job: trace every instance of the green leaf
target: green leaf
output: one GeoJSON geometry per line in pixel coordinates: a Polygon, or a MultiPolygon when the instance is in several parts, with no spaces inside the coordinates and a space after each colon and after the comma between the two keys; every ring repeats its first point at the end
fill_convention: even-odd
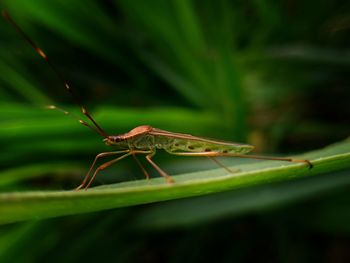
{"type": "Polygon", "coordinates": [[[306,158],[313,162],[314,167],[310,169],[303,164],[287,163],[274,161],[258,162],[254,164],[245,164],[234,167],[240,169],[239,173],[228,174],[222,169],[218,169],[174,176],[176,183],[170,185],[165,183],[161,178],[153,179],[149,181],[142,180],[92,188],[87,191],[41,191],[10,193],[0,193],[0,223],[6,223],[34,219],[39,219],[97,211],[108,209],[175,199],[202,195],[261,184],[309,176],[314,176],[333,171],[339,171],[350,167],[350,140],[330,146],[324,149],[308,153],[298,158],[306,158]]]}
{"type": "MultiPolygon", "coordinates": [[[[196,226],[229,218],[231,219],[246,214],[250,214],[265,211],[274,210],[300,202],[308,202],[310,198],[321,197],[336,191],[349,189],[350,181],[349,171],[334,172],[323,175],[301,178],[297,180],[266,184],[220,193],[213,195],[209,195],[188,199],[175,200],[170,202],[162,203],[143,209],[134,217],[133,224],[137,229],[154,229],[185,228],[196,226]]],[[[321,216],[310,216],[308,224],[315,223],[314,217],[323,218],[322,223],[330,223],[335,221],[342,227],[349,231],[348,218],[344,217],[344,213],[328,213],[340,207],[341,211],[345,211],[344,204],[349,201],[342,195],[342,202],[334,202],[334,198],[325,198],[330,203],[325,207],[329,208],[318,212],[317,209],[320,205],[316,206],[316,213],[325,213],[321,216]],[[333,217],[342,218],[342,220],[325,220],[326,212],[328,219],[333,217]],[[344,222],[342,225],[338,222],[344,222]]],[[[305,213],[302,219],[305,220],[305,213]]]]}

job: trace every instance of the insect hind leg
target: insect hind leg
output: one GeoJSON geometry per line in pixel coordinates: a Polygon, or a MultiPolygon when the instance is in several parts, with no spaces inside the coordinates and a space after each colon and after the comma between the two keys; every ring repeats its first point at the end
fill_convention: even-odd
{"type": "Polygon", "coordinates": [[[307,165],[309,169],[313,169],[313,165],[310,160],[304,159],[297,159],[285,157],[273,157],[267,156],[247,155],[237,154],[233,153],[213,152],[168,152],[174,155],[183,156],[195,156],[200,157],[198,156],[209,157],[230,157],[247,158],[252,159],[269,160],[282,161],[298,163],[303,163],[307,165]]]}
{"type": "Polygon", "coordinates": [[[209,159],[216,163],[216,164],[224,169],[230,173],[235,173],[241,171],[240,169],[235,169],[233,170],[227,167],[218,160],[215,158],[211,156],[207,156],[208,158],[209,159]]]}

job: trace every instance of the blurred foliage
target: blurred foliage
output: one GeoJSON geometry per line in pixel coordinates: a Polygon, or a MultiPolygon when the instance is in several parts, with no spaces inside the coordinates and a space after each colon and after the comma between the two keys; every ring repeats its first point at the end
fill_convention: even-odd
{"type": "MultiPolygon", "coordinates": [[[[120,0],[80,1],[10,0],[1,2],[1,9],[6,8],[15,20],[49,56],[58,69],[72,85],[98,121],[109,133],[123,133],[139,124],[147,124],[168,130],[250,143],[257,146],[257,152],[289,154],[322,147],[348,137],[350,133],[349,45],[350,11],[348,1],[312,1],[208,0],[202,1],[120,0]]],[[[349,200],[347,170],[315,177],[264,185],[193,199],[141,206],[51,220],[12,224],[0,228],[0,262],[17,262],[60,261],[94,260],[105,261],[111,257],[120,262],[209,261],[252,261],[256,259],[272,262],[301,262],[320,261],[343,262],[349,261],[349,200]],[[160,226],[159,211],[175,220],[183,214],[193,213],[191,224],[185,220],[160,226]],[[288,197],[288,202],[277,203],[280,191],[288,197]],[[216,203],[221,203],[214,217],[209,209],[216,203]],[[270,193],[268,203],[261,202],[261,193],[270,193]],[[248,204],[236,213],[233,208],[239,204],[248,204]]],[[[5,20],[0,25],[0,146],[0,186],[1,192],[30,190],[69,189],[78,184],[95,153],[108,150],[95,134],[62,113],[42,109],[45,105],[53,103],[81,116],[71,97],[65,93],[61,81],[45,63],[5,20]]],[[[208,169],[207,160],[191,160],[159,154],[156,161],[171,174],[208,169]]],[[[98,182],[104,184],[143,177],[135,164],[126,160],[105,172],[98,182]]]]}

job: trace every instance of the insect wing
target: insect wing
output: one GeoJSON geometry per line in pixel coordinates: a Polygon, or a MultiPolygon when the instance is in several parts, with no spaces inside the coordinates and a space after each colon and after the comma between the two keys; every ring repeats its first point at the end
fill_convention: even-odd
{"type": "Polygon", "coordinates": [[[250,145],[246,144],[241,144],[230,142],[217,140],[198,137],[189,134],[175,133],[153,128],[149,133],[149,134],[159,138],[167,138],[168,143],[163,148],[169,152],[174,153],[179,151],[192,152],[206,152],[229,153],[237,153],[244,154],[250,152],[254,147],[250,145]]]}

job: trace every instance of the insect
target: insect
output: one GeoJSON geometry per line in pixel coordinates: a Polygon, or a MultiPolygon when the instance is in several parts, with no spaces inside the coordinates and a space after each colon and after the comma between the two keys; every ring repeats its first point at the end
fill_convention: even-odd
{"type": "MultiPolygon", "coordinates": [[[[60,77],[66,90],[70,93],[82,112],[92,123],[88,123],[80,119],[79,122],[93,130],[103,137],[103,142],[107,145],[113,147],[115,151],[99,153],[95,158],[83,181],[76,189],[88,189],[98,173],[102,170],[119,161],[131,155],[140,167],[147,178],[150,178],[148,173],[136,156],[139,155],[144,155],[147,162],[169,183],[173,183],[174,181],[171,176],[161,169],[152,159],[157,150],[161,149],[173,155],[184,156],[197,156],[208,157],[230,172],[233,172],[221,164],[215,157],[229,156],[234,157],[284,161],[307,164],[311,169],[313,165],[309,160],[278,157],[274,157],[247,155],[246,154],[254,149],[254,146],[250,145],[197,137],[189,134],[176,133],[154,128],[148,125],[139,126],[124,134],[116,135],[110,135],[106,133],[90,114],[85,106],[81,102],[78,96],[74,93],[69,84],[56,69],[47,56],[33,41],[30,37],[25,34],[9,15],[6,11],[1,11],[4,17],[50,66],[55,73],[60,77]],[[96,169],[95,167],[98,160],[108,156],[117,156],[117,157],[100,165],[96,169]]],[[[68,114],[68,112],[52,105],[49,109],[56,109],[68,114]]]]}

